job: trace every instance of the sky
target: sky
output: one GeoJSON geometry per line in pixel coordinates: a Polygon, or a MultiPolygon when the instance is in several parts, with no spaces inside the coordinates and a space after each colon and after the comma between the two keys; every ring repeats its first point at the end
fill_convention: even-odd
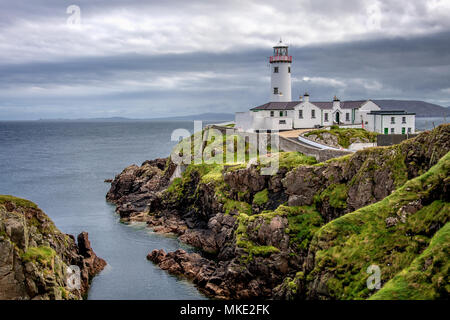
{"type": "Polygon", "coordinates": [[[216,112],[229,113],[244,111],[268,101],[270,93],[270,70],[268,61],[273,46],[280,38],[289,45],[289,53],[293,56],[292,73],[292,95],[294,100],[307,91],[314,101],[330,101],[336,94],[341,100],[364,99],[393,99],[422,100],[450,107],[450,0],[333,0],[202,1],[198,0],[151,1],[137,0],[0,0],[0,120],[27,119],[120,117],[148,118],[216,112]]]}

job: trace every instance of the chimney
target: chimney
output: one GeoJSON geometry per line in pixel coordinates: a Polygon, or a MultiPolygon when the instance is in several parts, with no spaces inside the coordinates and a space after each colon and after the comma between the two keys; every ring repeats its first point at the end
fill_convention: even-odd
{"type": "Polygon", "coordinates": [[[305,102],[309,102],[309,95],[310,94],[306,93],[304,95],[304,100],[305,102]]]}
{"type": "Polygon", "coordinates": [[[333,104],[333,109],[338,108],[340,108],[340,100],[335,96],[334,95],[333,104]]]}
{"type": "Polygon", "coordinates": [[[303,100],[303,98],[300,94],[299,99],[299,101],[302,102],[303,100]]]}

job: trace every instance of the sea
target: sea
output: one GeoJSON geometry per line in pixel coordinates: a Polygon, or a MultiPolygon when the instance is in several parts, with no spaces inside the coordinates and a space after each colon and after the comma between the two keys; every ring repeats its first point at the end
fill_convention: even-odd
{"type": "Polygon", "coordinates": [[[163,249],[167,252],[182,248],[188,251],[193,250],[180,243],[176,238],[154,233],[142,223],[126,224],[120,222],[114,206],[104,200],[110,185],[103,180],[113,178],[126,167],[132,164],[140,165],[143,161],[160,157],[167,157],[176,142],[171,140],[171,134],[176,129],[185,129],[193,132],[193,122],[189,121],[100,121],[30,121],[22,122],[0,122],[0,194],[7,194],[28,199],[36,203],[54,222],[62,232],[76,235],[83,231],[87,231],[93,248],[97,255],[106,260],[108,265],[99,275],[94,278],[87,299],[206,299],[190,282],[170,275],[146,259],[147,254],[154,249],[163,249]]]}
{"type": "MultiPolygon", "coordinates": [[[[191,282],[172,276],[161,270],[146,259],[146,255],[154,249],[173,251],[180,248],[190,251],[194,249],[180,243],[176,238],[154,233],[142,223],[128,224],[121,223],[113,205],[104,200],[110,185],[103,180],[113,178],[126,167],[132,164],[140,165],[145,160],[168,156],[176,141],[171,141],[172,132],[177,129],[186,129],[192,133],[194,129],[193,121],[106,121],[0,121],[0,194],[7,194],[28,199],[34,202],[48,214],[62,232],[76,235],[83,231],[87,231],[94,251],[109,263],[103,272],[94,278],[87,299],[206,299],[191,282]]],[[[416,130],[427,130],[445,122],[444,118],[416,118],[416,130]]]]}

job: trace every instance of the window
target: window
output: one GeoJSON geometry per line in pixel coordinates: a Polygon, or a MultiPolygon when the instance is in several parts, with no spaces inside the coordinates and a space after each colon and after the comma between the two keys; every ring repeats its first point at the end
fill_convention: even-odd
{"type": "Polygon", "coordinates": [[[391,124],[395,124],[395,117],[391,117],[391,124]]]}
{"type": "Polygon", "coordinates": [[[346,121],[350,121],[350,113],[347,112],[346,115],[346,121]]]}
{"type": "Polygon", "coordinates": [[[303,119],[303,110],[299,110],[299,119],[303,119]]]}
{"type": "Polygon", "coordinates": [[[291,73],[291,67],[288,67],[288,73],[291,73]]]}
{"type": "Polygon", "coordinates": [[[395,129],[393,128],[391,128],[391,134],[394,134],[395,133],[395,129]]]}
{"type": "Polygon", "coordinates": [[[278,73],[279,71],[279,67],[274,67],[274,73],[278,73]]]}
{"type": "Polygon", "coordinates": [[[406,117],[402,117],[402,123],[405,124],[406,122],[406,117]]]}
{"type": "Polygon", "coordinates": [[[274,87],[273,92],[273,94],[278,94],[278,87],[274,87]]]}
{"type": "Polygon", "coordinates": [[[409,126],[408,129],[408,134],[412,133],[412,130],[409,126]]]}
{"type": "Polygon", "coordinates": [[[315,110],[311,110],[311,118],[315,118],[315,110]]]}
{"type": "Polygon", "coordinates": [[[401,131],[403,135],[404,134],[406,133],[406,128],[404,127],[403,126],[401,131]]]}
{"type": "Polygon", "coordinates": [[[325,122],[328,122],[328,113],[326,113],[324,114],[325,122]]]}
{"type": "Polygon", "coordinates": [[[388,128],[384,128],[384,134],[388,134],[388,128]]]}
{"type": "Polygon", "coordinates": [[[280,118],[281,117],[284,115],[283,111],[280,111],[279,114],[280,118]]]}
{"type": "Polygon", "coordinates": [[[286,120],[279,120],[279,124],[286,124],[286,120]]]}
{"type": "Polygon", "coordinates": [[[270,111],[270,117],[274,117],[274,111],[270,111]]]}

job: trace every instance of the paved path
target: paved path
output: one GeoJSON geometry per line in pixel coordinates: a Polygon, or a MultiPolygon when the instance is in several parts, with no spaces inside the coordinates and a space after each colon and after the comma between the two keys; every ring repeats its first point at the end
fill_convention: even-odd
{"type": "Polygon", "coordinates": [[[299,135],[312,130],[316,130],[314,129],[299,129],[295,130],[283,131],[279,132],[279,135],[286,138],[297,138],[299,135]]]}

